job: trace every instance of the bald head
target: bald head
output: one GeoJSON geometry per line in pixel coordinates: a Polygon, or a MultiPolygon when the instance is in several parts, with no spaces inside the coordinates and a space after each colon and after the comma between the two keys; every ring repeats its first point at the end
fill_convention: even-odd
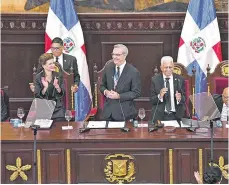
{"type": "Polygon", "coordinates": [[[229,103],[229,87],[228,87],[224,89],[223,92],[222,96],[223,100],[224,103],[228,105],[229,103]]]}

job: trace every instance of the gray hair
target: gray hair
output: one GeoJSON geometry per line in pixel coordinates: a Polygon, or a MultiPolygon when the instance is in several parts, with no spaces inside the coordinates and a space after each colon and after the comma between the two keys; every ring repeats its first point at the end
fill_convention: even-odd
{"type": "Polygon", "coordinates": [[[122,48],[123,52],[123,53],[126,57],[128,54],[128,48],[123,44],[118,44],[114,45],[114,48],[122,48]]]}
{"type": "Polygon", "coordinates": [[[163,56],[161,59],[161,64],[162,66],[164,62],[172,62],[173,64],[173,58],[170,56],[163,56]]]}

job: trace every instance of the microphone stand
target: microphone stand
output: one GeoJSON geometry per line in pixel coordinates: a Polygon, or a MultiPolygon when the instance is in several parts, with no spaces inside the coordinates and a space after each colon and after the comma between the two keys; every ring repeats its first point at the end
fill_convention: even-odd
{"type": "Polygon", "coordinates": [[[158,124],[154,122],[155,115],[158,107],[159,102],[159,98],[158,98],[156,106],[152,120],[153,123],[154,121],[153,125],[154,123],[153,127],[149,127],[149,122],[148,125],[148,132],[152,132],[157,131],[159,127],[158,128],[158,124]]]}
{"type": "Polygon", "coordinates": [[[211,147],[211,161],[210,162],[212,167],[213,165],[213,136],[214,132],[213,125],[213,120],[210,120],[210,124],[211,134],[211,141],[210,139],[211,143],[210,147],[211,145],[210,149],[211,147]]]}
{"type": "Polygon", "coordinates": [[[37,145],[36,140],[37,142],[36,138],[37,134],[37,129],[41,127],[38,125],[32,125],[31,128],[34,132],[34,157],[33,161],[34,159],[33,164],[33,169],[34,183],[35,185],[37,182],[37,159],[36,152],[37,148],[36,143],[37,145]]]}
{"type": "Polygon", "coordinates": [[[124,132],[129,132],[130,130],[130,128],[126,127],[126,120],[123,109],[121,103],[121,102],[119,98],[119,103],[121,110],[123,118],[125,123],[125,127],[121,128],[121,131],[124,132]]]}

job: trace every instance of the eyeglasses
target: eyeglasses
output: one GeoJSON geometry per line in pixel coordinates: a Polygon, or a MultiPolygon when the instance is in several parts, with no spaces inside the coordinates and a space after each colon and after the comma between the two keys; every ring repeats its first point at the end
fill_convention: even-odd
{"type": "Polygon", "coordinates": [[[118,56],[118,57],[122,55],[124,54],[122,53],[123,54],[112,53],[110,54],[113,56],[118,56]]]}
{"type": "Polygon", "coordinates": [[[174,67],[170,66],[167,66],[162,68],[166,69],[172,69],[174,67]]]}
{"type": "Polygon", "coordinates": [[[61,47],[51,47],[51,50],[58,51],[59,51],[61,47]]]}

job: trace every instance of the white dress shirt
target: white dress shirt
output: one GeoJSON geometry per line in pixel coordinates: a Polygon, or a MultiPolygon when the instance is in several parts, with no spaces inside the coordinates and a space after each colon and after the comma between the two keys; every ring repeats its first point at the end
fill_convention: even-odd
{"type": "Polygon", "coordinates": [[[221,114],[221,121],[228,121],[227,118],[229,115],[229,106],[227,106],[224,102],[221,114]]]}
{"type": "Polygon", "coordinates": [[[113,80],[114,78],[114,89],[116,89],[117,84],[120,77],[125,66],[126,62],[126,60],[124,63],[119,66],[117,66],[115,68],[115,74],[113,80]],[[118,75],[120,75],[118,79],[117,79],[116,75],[118,71],[118,67],[119,67],[119,70],[120,74],[118,75]]]}
{"type": "MultiPolygon", "coordinates": [[[[121,75],[123,70],[126,64],[126,61],[118,67],[120,67],[120,77],[121,75]]],[[[115,72],[119,71],[118,70],[117,67],[119,66],[116,66],[116,71],[115,72]]]]}
{"type": "MultiPolygon", "coordinates": [[[[119,68],[120,74],[119,79],[121,75],[126,64],[126,61],[118,67],[121,67],[119,68]]],[[[118,70],[117,67],[119,66],[115,66],[115,74],[116,74],[118,70]]],[[[116,86],[118,81],[116,83],[115,78],[113,78],[114,80],[114,86],[116,86]]],[[[105,95],[105,91],[108,89],[104,90],[103,94],[105,95]]]]}
{"type": "MultiPolygon", "coordinates": [[[[63,69],[63,54],[61,54],[58,58],[58,63],[62,66],[63,69]]],[[[56,63],[56,59],[57,57],[54,56],[54,60],[56,63]]]]}
{"type": "MultiPolygon", "coordinates": [[[[163,73],[164,87],[166,87],[166,78],[170,78],[169,80],[170,88],[170,92],[171,106],[171,110],[172,112],[176,112],[175,108],[174,95],[174,86],[173,79],[173,75],[169,76],[171,77],[166,77],[163,73]]],[[[160,94],[159,93],[158,97],[161,102],[163,102],[163,98],[160,98],[160,94]]],[[[167,112],[166,107],[165,108],[165,112],[167,112]]],[[[177,104],[179,103],[177,100],[177,104]]]]}

